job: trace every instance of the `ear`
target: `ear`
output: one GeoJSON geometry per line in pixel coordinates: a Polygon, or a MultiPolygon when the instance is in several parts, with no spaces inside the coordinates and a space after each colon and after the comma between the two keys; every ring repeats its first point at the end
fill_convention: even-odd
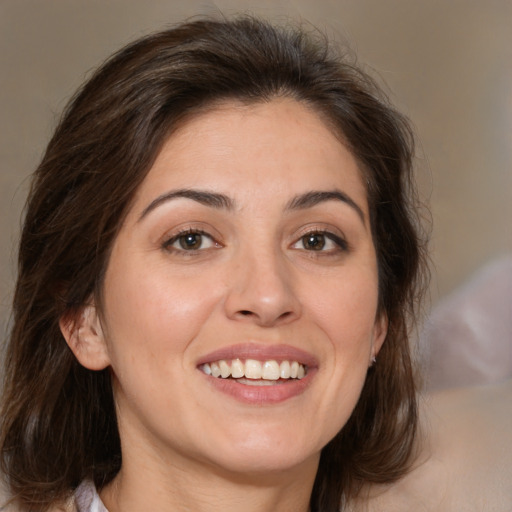
{"type": "Polygon", "coordinates": [[[370,358],[370,366],[375,363],[375,360],[384,342],[387,335],[388,329],[388,318],[386,313],[382,313],[377,316],[374,326],[373,331],[373,337],[370,358]]]}
{"type": "Polygon", "coordinates": [[[95,306],[91,304],[84,307],[76,318],[62,317],[59,321],[59,327],[68,345],[81,365],[91,370],[101,370],[109,366],[110,362],[105,338],[100,319],[95,306]]]}

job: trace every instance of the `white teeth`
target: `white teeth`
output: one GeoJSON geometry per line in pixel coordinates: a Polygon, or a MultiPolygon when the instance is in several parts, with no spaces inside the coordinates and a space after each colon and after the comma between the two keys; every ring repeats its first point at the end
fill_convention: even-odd
{"type": "Polygon", "coordinates": [[[210,365],[211,369],[211,373],[213,377],[220,377],[221,373],[221,371],[217,363],[213,362],[210,365]]]}
{"type": "Polygon", "coordinates": [[[276,381],[260,379],[249,379],[241,378],[243,379],[238,379],[237,382],[251,386],[271,386],[276,384],[276,381]]]}
{"type": "Polygon", "coordinates": [[[221,360],[201,365],[200,369],[206,374],[218,378],[226,379],[230,377],[246,384],[247,380],[258,381],[262,384],[269,381],[277,381],[280,379],[300,379],[304,378],[307,372],[305,365],[301,364],[297,361],[290,361],[286,360],[279,363],[275,360],[260,361],[248,358],[245,362],[237,358],[232,360],[221,360]]]}
{"type": "Polygon", "coordinates": [[[280,377],[284,379],[289,379],[291,375],[290,365],[289,361],[283,361],[280,365],[280,377]]]}
{"type": "Polygon", "coordinates": [[[227,378],[231,375],[231,371],[230,367],[225,360],[220,360],[219,362],[219,366],[221,373],[221,377],[223,378],[227,378]]]}
{"type": "Polygon", "coordinates": [[[270,361],[266,361],[263,365],[262,378],[266,380],[278,380],[280,377],[280,370],[279,365],[276,361],[272,360],[270,361]]]}
{"type": "Polygon", "coordinates": [[[244,377],[245,373],[245,368],[243,363],[240,359],[236,359],[232,361],[231,366],[231,375],[234,379],[239,378],[244,377]]]}
{"type": "Polygon", "coordinates": [[[249,379],[261,379],[262,375],[262,366],[261,362],[256,360],[248,359],[245,364],[245,377],[249,379]]]}

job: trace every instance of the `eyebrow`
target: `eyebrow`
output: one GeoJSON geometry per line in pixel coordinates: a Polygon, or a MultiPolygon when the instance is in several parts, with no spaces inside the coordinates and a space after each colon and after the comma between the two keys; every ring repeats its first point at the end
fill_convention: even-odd
{"type": "Polygon", "coordinates": [[[223,194],[199,190],[193,189],[179,189],[162,194],[155,199],[144,209],[139,218],[138,221],[140,221],[152,211],[164,203],[179,198],[191,199],[204,205],[218,209],[225,209],[230,210],[234,208],[234,203],[232,199],[223,194]]]}
{"type": "Polygon", "coordinates": [[[302,194],[295,197],[287,204],[286,209],[289,210],[299,210],[311,208],[321,203],[328,201],[340,201],[351,207],[358,215],[365,225],[365,214],[360,206],[344,192],[337,190],[332,190],[330,191],[313,191],[302,194]]]}
{"type": "MultiPolygon", "coordinates": [[[[233,200],[224,194],[193,189],[179,189],[162,194],[152,201],[142,212],[138,220],[140,221],[159,206],[174,199],[183,198],[194,200],[204,205],[218,209],[223,209],[230,210],[234,209],[235,204],[233,200]]],[[[326,201],[340,201],[350,206],[358,215],[365,225],[365,217],[364,213],[357,203],[353,200],[345,193],[338,190],[331,191],[311,191],[294,197],[286,205],[285,210],[301,210],[311,208],[326,201]]]]}

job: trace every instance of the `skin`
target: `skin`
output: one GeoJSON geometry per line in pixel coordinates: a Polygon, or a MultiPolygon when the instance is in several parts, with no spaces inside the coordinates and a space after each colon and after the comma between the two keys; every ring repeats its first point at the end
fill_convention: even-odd
{"type": "Polygon", "coordinates": [[[145,510],[193,511],[241,510],[306,511],[322,447],[342,428],[355,406],[373,356],[377,354],[386,334],[386,319],[377,315],[377,262],[370,229],[366,193],[356,160],[318,115],[308,107],[288,98],[248,106],[235,103],[222,104],[189,120],[167,140],[140,189],[116,239],[106,273],[101,314],[91,305],[85,308],[79,323],[72,329],[62,324],[64,334],[81,364],[92,369],[111,367],[124,462],[117,478],[100,493],[110,512],[145,510]],[[258,399],[244,400],[224,392],[198,368],[198,362],[216,350],[247,344],[257,357],[276,345],[305,352],[313,361],[304,386],[287,399],[272,403],[263,389],[258,399]],[[193,197],[161,197],[185,189],[224,195],[229,205],[207,205],[193,197]],[[298,206],[295,199],[313,191],[343,193],[342,200],[330,196],[298,206]],[[183,230],[193,232],[199,248],[183,250],[183,230]],[[321,250],[313,250],[308,241],[311,235],[321,250]]]}

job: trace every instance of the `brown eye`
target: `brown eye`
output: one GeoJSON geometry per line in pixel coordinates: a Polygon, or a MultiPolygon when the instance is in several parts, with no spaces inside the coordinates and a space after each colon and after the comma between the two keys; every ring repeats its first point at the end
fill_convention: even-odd
{"type": "Polygon", "coordinates": [[[178,237],[178,242],[181,248],[185,250],[195,250],[200,249],[203,243],[203,235],[199,233],[188,233],[178,237]]]}
{"type": "Polygon", "coordinates": [[[307,250],[319,251],[325,248],[326,242],[326,238],[324,234],[320,233],[310,233],[302,237],[302,243],[303,247],[307,250]]]}
{"type": "Polygon", "coordinates": [[[178,234],[168,240],[163,244],[163,248],[169,251],[180,252],[190,252],[203,250],[218,246],[211,236],[200,231],[187,231],[178,234]]]}
{"type": "Polygon", "coordinates": [[[330,232],[316,231],[312,231],[305,234],[298,239],[292,246],[295,249],[299,249],[308,251],[321,252],[327,254],[334,254],[340,251],[348,251],[348,243],[341,237],[330,232]]]}

